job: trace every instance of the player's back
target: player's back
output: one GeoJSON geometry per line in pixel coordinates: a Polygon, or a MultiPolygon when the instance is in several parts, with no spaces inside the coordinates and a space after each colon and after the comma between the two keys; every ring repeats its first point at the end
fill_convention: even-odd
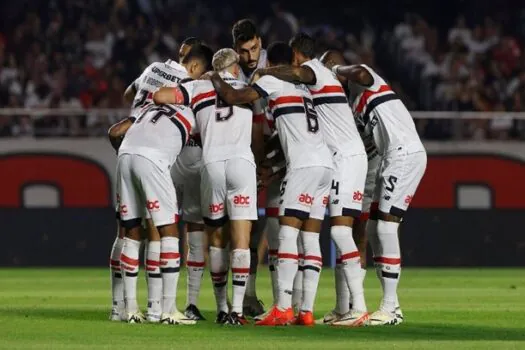
{"type": "Polygon", "coordinates": [[[341,84],[330,70],[323,65],[318,59],[313,59],[302,64],[311,68],[315,74],[316,78],[315,84],[308,86],[312,95],[315,108],[319,116],[323,132],[326,137],[326,141],[331,151],[350,155],[357,154],[364,154],[364,148],[356,126],[355,121],[344,90],[341,84]]]}
{"type": "Polygon", "coordinates": [[[353,109],[357,117],[364,126],[367,132],[373,134],[375,143],[380,153],[384,154],[392,149],[396,149],[401,146],[406,148],[409,152],[415,152],[424,150],[411,115],[399,98],[386,82],[372,69],[364,64],[360,66],[364,68],[373,76],[373,83],[370,87],[366,87],[356,98],[353,105],[353,109]]]}
{"type": "Polygon", "coordinates": [[[164,86],[169,87],[177,86],[181,80],[188,78],[188,75],[184,67],[172,60],[168,60],[165,62],[155,62],[148,66],[138,78],[134,81],[136,92],[132,105],[131,117],[137,117],[137,115],[144,106],[152,101],[152,93],[159,88],[164,86]]]}
{"type": "Polygon", "coordinates": [[[124,154],[136,154],[141,155],[151,160],[162,169],[166,169],[174,163],[181,150],[188,140],[191,131],[195,124],[195,120],[191,109],[187,107],[175,105],[164,105],[160,106],[149,104],[142,109],[138,115],[138,117],[128,131],[119,149],[119,155],[124,154]]]}
{"type": "MultiPolygon", "coordinates": [[[[243,158],[248,160],[253,163],[254,159],[251,149],[251,138],[253,114],[250,106],[231,106],[226,104],[217,94],[211,82],[206,80],[197,80],[180,85],[182,89],[186,92],[191,102],[191,106],[195,115],[197,127],[201,137],[203,149],[203,164],[235,158],[243,158]]],[[[244,82],[236,79],[228,73],[222,74],[223,79],[233,87],[238,89],[247,86],[244,82]]]]}
{"type": "MultiPolygon", "coordinates": [[[[318,116],[313,105],[312,97],[307,87],[302,84],[293,84],[288,82],[280,81],[280,87],[268,95],[269,105],[286,159],[288,168],[292,169],[317,166],[332,168],[332,155],[325,141],[323,132],[319,124],[318,116]]],[[[264,80],[269,79],[279,80],[270,76],[265,76],[258,82],[259,86],[264,86],[264,80]]]]}

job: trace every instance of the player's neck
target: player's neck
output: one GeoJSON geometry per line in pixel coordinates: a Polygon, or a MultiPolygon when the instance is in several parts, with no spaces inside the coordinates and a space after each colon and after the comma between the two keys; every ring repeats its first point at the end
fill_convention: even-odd
{"type": "Polygon", "coordinates": [[[247,67],[241,67],[242,70],[245,76],[249,77],[256,69],[258,67],[252,68],[254,69],[247,67]]]}

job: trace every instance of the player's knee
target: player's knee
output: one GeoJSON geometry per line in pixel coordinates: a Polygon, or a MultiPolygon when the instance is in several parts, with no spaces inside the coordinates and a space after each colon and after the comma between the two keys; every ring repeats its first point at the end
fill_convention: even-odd
{"type": "Polygon", "coordinates": [[[217,219],[212,219],[205,217],[204,216],[203,220],[206,226],[214,227],[216,228],[224,226],[228,221],[229,219],[227,215],[217,219]]]}
{"type": "Polygon", "coordinates": [[[352,227],[354,223],[354,216],[339,216],[335,217],[332,217],[331,220],[331,226],[347,226],[352,227]]]}
{"type": "Polygon", "coordinates": [[[157,227],[160,237],[179,237],[178,227],[176,223],[172,223],[174,224],[170,224],[159,226],[157,227]]]}
{"type": "Polygon", "coordinates": [[[322,220],[314,219],[308,219],[303,222],[302,230],[306,232],[311,232],[320,233],[321,231],[322,224],[322,220]]]}
{"type": "Polygon", "coordinates": [[[187,226],[187,231],[189,232],[204,231],[204,224],[196,223],[188,223],[187,226]]]}
{"type": "Polygon", "coordinates": [[[296,210],[286,212],[286,209],[285,212],[283,216],[279,217],[279,224],[282,226],[288,226],[300,229],[304,220],[308,219],[308,213],[296,210]],[[303,213],[307,214],[303,216],[303,213]]]}

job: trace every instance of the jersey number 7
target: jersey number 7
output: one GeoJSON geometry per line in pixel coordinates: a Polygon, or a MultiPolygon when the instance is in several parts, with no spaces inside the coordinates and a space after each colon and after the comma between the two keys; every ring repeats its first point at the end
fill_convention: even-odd
{"type": "Polygon", "coordinates": [[[233,106],[229,105],[223,100],[218,96],[217,95],[215,104],[216,114],[215,112],[217,122],[227,121],[233,114],[233,106]]]}

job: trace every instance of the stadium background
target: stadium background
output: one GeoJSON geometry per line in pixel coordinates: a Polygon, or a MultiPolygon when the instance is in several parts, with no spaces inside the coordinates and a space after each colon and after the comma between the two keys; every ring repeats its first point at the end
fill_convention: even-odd
{"type": "MultiPolygon", "coordinates": [[[[105,266],[115,231],[113,196],[115,156],[104,136],[109,125],[127,113],[121,97],[125,88],[150,62],[172,57],[184,36],[199,36],[215,48],[231,45],[231,24],[240,17],[252,17],[263,29],[263,44],[275,40],[286,40],[297,30],[310,32],[318,39],[318,53],[332,47],[342,49],[350,62],[364,62],[377,69],[391,84],[412,112],[429,152],[429,163],[427,173],[414,199],[401,234],[404,264],[410,266],[525,266],[525,246],[521,230],[525,205],[525,118],[522,113],[525,102],[525,56],[522,51],[525,35],[525,8],[514,1],[456,1],[424,2],[375,0],[352,2],[323,1],[314,11],[305,3],[289,1],[278,4],[231,0],[226,4],[214,1],[157,0],[34,1],[2,2],[0,9],[4,20],[0,23],[0,218],[5,233],[0,249],[0,266],[105,266]]],[[[330,265],[333,257],[328,235],[325,231],[323,242],[325,264],[330,265]]]]}

